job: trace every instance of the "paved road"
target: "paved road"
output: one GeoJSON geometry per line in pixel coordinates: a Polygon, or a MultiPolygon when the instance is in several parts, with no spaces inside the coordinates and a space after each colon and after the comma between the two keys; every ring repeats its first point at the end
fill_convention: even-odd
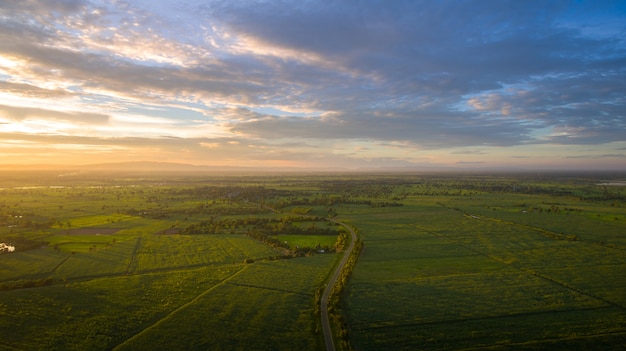
{"type": "Polygon", "coordinates": [[[350,244],[346,250],[341,261],[327,285],[321,299],[321,322],[327,351],[335,351],[335,345],[333,340],[333,336],[330,324],[328,312],[328,300],[331,292],[343,268],[346,264],[349,257],[354,248],[357,237],[353,229],[344,223],[331,219],[331,221],[340,225],[347,229],[350,233],[352,237],[350,244]]]}
{"type": "MultiPolygon", "coordinates": [[[[346,264],[349,257],[354,248],[357,238],[355,231],[349,226],[343,223],[333,219],[329,220],[342,226],[351,234],[352,239],[341,261],[327,285],[322,295],[320,304],[321,304],[321,321],[327,351],[336,351],[329,319],[328,310],[328,301],[331,292],[343,268],[346,264]]],[[[280,212],[268,206],[263,205],[263,207],[278,214],[280,212]]]]}

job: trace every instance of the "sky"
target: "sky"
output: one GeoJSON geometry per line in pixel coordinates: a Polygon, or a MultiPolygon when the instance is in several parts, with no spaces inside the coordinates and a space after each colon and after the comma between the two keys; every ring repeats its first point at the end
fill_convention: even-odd
{"type": "Polygon", "coordinates": [[[342,1],[274,0],[127,0],[94,1],[83,0],[0,0],[0,164],[83,164],[151,161],[220,166],[322,169],[593,169],[626,170],[626,1],[513,1],[349,0],[342,1]]]}

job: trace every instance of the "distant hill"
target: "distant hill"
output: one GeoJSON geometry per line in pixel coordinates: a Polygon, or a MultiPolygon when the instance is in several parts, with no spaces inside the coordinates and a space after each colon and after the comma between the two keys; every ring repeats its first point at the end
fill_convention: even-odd
{"type": "Polygon", "coordinates": [[[0,164],[0,172],[57,172],[61,176],[81,175],[97,173],[118,174],[147,175],[156,173],[167,174],[244,174],[261,173],[265,174],[269,173],[273,174],[278,173],[344,173],[351,170],[340,168],[314,169],[295,168],[257,167],[233,166],[218,166],[196,165],[183,163],[142,161],[140,162],[129,162],[101,163],[81,165],[53,165],[45,164],[23,165],[4,165],[0,164]]]}
{"type": "Polygon", "coordinates": [[[145,161],[143,162],[130,162],[108,163],[91,164],[80,167],[83,171],[122,171],[145,172],[190,172],[201,171],[207,168],[215,169],[216,167],[197,166],[190,164],[166,162],[151,162],[145,161]]]}

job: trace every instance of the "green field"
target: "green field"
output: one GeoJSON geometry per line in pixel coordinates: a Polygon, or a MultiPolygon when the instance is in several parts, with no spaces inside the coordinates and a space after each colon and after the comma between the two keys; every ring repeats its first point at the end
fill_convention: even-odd
{"type": "MultiPolygon", "coordinates": [[[[251,177],[75,179],[39,178],[24,184],[13,183],[0,189],[0,242],[15,245],[16,252],[0,253],[0,350],[320,350],[324,347],[317,310],[319,293],[337,262],[344,240],[338,226],[326,219],[333,218],[356,228],[364,247],[350,278],[344,281],[338,309],[343,319],[334,321],[337,336],[359,350],[521,350],[622,349],[626,342],[626,187],[601,185],[616,175],[522,175],[390,175],[292,176],[251,177]]],[[[341,350],[348,344],[336,342],[341,350]]]]}
{"type": "Polygon", "coordinates": [[[626,344],[626,231],[625,209],[612,203],[592,202],[570,197],[487,193],[470,196],[408,196],[400,209],[351,209],[342,218],[360,228],[365,247],[350,282],[344,304],[351,328],[351,340],[358,350],[394,349],[398,350],[507,349],[539,350],[568,349],[620,349],[626,344]],[[558,201],[560,208],[584,208],[584,211],[529,211],[532,207],[549,206],[558,201]]]}
{"type": "Polygon", "coordinates": [[[277,349],[288,350],[314,350],[319,349],[318,339],[315,332],[316,321],[312,320],[313,308],[311,304],[316,287],[324,280],[333,257],[329,255],[320,255],[308,259],[284,260],[243,266],[232,276],[207,290],[188,303],[117,347],[116,350],[154,350],[155,348],[165,350],[179,349],[192,350],[230,350],[234,349],[257,350],[277,349]]]}
{"type": "MultiPolygon", "coordinates": [[[[318,349],[321,344],[315,307],[315,291],[324,283],[337,256],[333,254],[308,256],[295,255],[288,249],[268,245],[246,234],[258,218],[288,224],[290,219],[242,199],[233,199],[232,193],[246,191],[246,187],[211,186],[201,185],[174,187],[149,184],[120,187],[114,185],[93,187],[89,186],[6,188],[0,191],[0,241],[16,245],[17,251],[0,255],[0,349],[13,350],[146,350],[267,349],[318,349]],[[188,228],[195,228],[205,222],[210,224],[210,229],[181,234],[188,228]]],[[[306,247],[306,240],[321,241],[331,247],[336,241],[336,236],[311,235],[297,242],[306,247]]]]}
{"type": "Polygon", "coordinates": [[[332,247],[336,242],[336,237],[332,236],[324,235],[276,235],[272,238],[285,242],[292,247],[303,247],[307,246],[310,247],[321,247],[319,248],[327,247],[325,248],[332,247]]]}

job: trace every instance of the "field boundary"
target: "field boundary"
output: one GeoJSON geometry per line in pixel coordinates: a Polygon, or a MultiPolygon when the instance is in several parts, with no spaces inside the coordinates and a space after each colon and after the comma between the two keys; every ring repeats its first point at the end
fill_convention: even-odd
{"type": "Polygon", "coordinates": [[[511,346],[534,345],[548,344],[549,343],[570,340],[575,340],[592,339],[605,337],[610,336],[622,336],[626,337],[626,332],[622,331],[617,331],[613,332],[610,332],[594,334],[575,336],[569,336],[558,338],[549,338],[537,340],[533,340],[524,342],[511,343],[504,345],[497,344],[482,346],[473,347],[461,349],[460,351],[483,350],[494,350],[494,347],[507,347],[505,348],[497,348],[495,349],[505,350],[511,346]]]}
{"type": "Polygon", "coordinates": [[[312,295],[310,294],[290,290],[275,288],[270,287],[251,284],[241,283],[228,282],[227,284],[240,287],[245,287],[259,289],[273,291],[303,296],[308,297],[312,295]]]}
{"type": "Polygon", "coordinates": [[[134,247],[130,257],[126,272],[127,275],[138,272],[137,271],[137,252],[141,246],[142,236],[138,236],[134,247]]]}
{"type": "MultiPolygon", "coordinates": [[[[626,310],[626,307],[603,298],[568,285],[555,279],[527,268],[508,263],[498,258],[458,242],[452,240],[438,232],[426,229],[416,225],[416,228],[430,234],[440,238],[445,241],[449,242],[488,258],[496,262],[513,268],[527,275],[534,276],[549,282],[552,284],[565,288],[579,294],[586,296],[604,303],[618,308],[622,310],[626,310]]],[[[515,225],[515,223],[511,223],[510,225],[515,225]]]]}
{"type": "Polygon", "coordinates": [[[71,256],[67,256],[53,268],[50,272],[52,274],[56,272],[70,257],[71,256]]]}
{"type": "MultiPolygon", "coordinates": [[[[614,244],[595,241],[591,241],[580,238],[577,234],[571,234],[559,233],[554,231],[517,222],[484,215],[472,215],[460,209],[452,209],[462,213],[467,218],[478,220],[484,219],[492,222],[519,227],[533,231],[547,238],[559,240],[584,242],[585,244],[597,245],[608,248],[622,251],[626,251],[626,247],[614,244]]],[[[446,208],[450,208],[445,206],[444,206],[446,208]]]]}
{"type": "Polygon", "coordinates": [[[484,321],[511,318],[545,314],[553,314],[584,311],[589,311],[613,308],[612,306],[608,306],[601,306],[573,309],[562,309],[526,312],[507,314],[502,314],[489,316],[470,318],[466,318],[421,322],[410,322],[391,325],[367,326],[372,323],[361,323],[353,324],[353,326],[357,326],[361,329],[369,329],[376,330],[403,327],[422,326],[443,324],[460,323],[475,321],[484,321]]]}
{"type": "Polygon", "coordinates": [[[245,270],[246,266],[241,266],[240,269],[216,284],[212,286],[203,292],[199,294],[191,300],[175,309],[170,312],[150,325],[142,329],[138,332],[132,336],[116,346],[111,349],[113,350],[118,350],[126,344],[138,338],[143,334],[149,330],[156,327],[175,314],[193,304],[203,297],[211,292],[217,288],[225,284],[232,279],[245,270]]]}

